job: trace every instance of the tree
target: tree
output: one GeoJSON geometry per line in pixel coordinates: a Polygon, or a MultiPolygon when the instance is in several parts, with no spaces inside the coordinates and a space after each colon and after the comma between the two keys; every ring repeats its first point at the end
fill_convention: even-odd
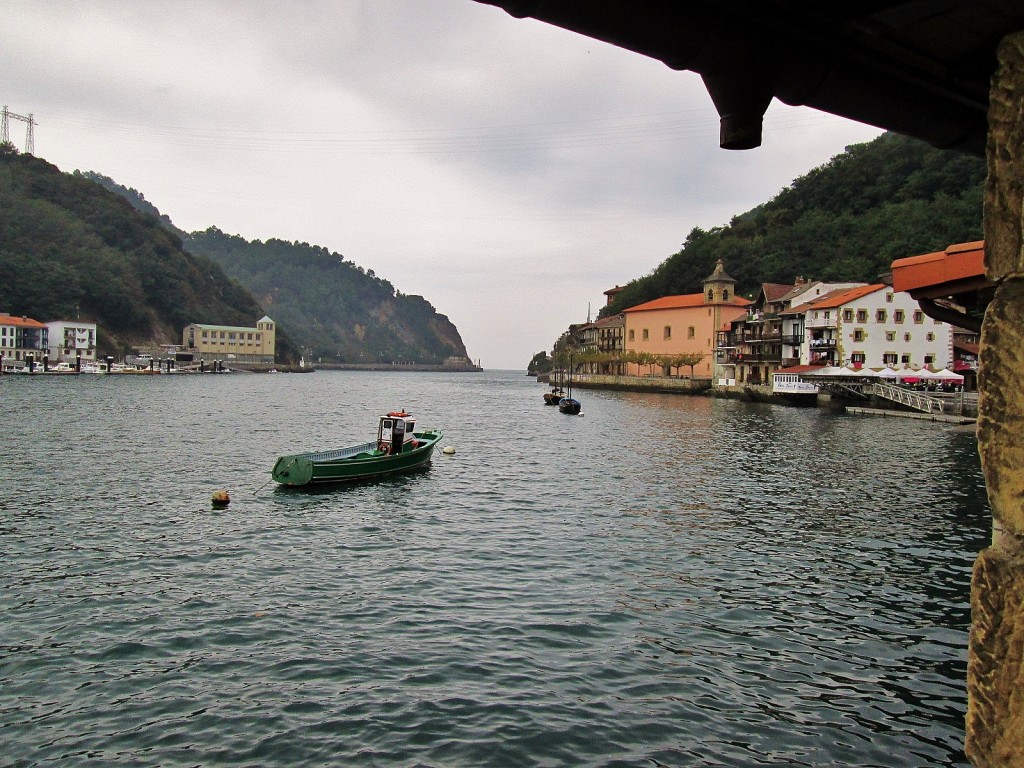
{"type": "Polygon", "coordinates": [[[694,380],[694,369],[695,365],[702,361],[706,356],[704,352],[688,352],[679,354],[674,357],[674,363],[677,367],[686,366],[690,366],[690,380],[694,380]]]}

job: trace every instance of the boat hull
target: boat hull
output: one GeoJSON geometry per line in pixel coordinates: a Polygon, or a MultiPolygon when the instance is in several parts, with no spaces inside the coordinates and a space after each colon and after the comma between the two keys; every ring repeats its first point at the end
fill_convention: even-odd
{"type": "Polygon", "coordinates": [[[375,442],[336,451],[279,456],[272,470],[272,479],[281,485],[295,487],[351,482],[409,471],[424,466],[430,462],[434,448],[443,435],[439,432],[414,433],[417,443],[416,447],[407,446],[401,453],[387,454],[377,450],[375,442]]]}
{"type": "Polygon", "coordinates": [[[572,415],[579,415],[581,408],[581,403],[574,398],[564,398],[560,400],[558,405],[560,412],[572,415]]]}

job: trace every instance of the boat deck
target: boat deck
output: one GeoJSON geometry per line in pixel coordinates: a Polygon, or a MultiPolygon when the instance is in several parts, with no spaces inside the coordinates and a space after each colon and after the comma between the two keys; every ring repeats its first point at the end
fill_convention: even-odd
{"type": "Polygon", "coordinates": [[[351,458],[361,453],[371,453],[377,450],[377,445],[376,440],[361,445],[330,451],[306,454],[301,455],[301,458],[310,460],[315,463],[336,461],[342,459],[351,458]]]}

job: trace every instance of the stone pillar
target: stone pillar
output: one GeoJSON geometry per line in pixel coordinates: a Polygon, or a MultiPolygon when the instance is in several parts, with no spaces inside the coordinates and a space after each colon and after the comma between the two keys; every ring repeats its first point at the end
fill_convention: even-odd
{"type": "Polygon", "coordinates": [[[1005,37],[999,48],[999,65],[991,85],[987,150],[988,178],[985,191],[984,220],[987,276],[999,284],[985,317],[982,332],[979,384],[978,444],[993,520],[993,544],[979,555],[974,566],[971,596],[972,618],[968,665],[968,709],[966,721],[966,752],[972,763],[980,768],[1024,766],[1024,428],[1024,229],[1024,31],[1005,37]]]}

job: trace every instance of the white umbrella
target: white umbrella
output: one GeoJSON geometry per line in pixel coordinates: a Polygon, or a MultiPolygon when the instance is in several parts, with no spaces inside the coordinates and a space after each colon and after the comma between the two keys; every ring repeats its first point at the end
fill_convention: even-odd
{"type": "Polygon", "coordinates": [[[866,377],[878,377],[879,374],[873,370],[867,367],[863,367],[858,369],[847,368],[843,370],[850,372],[843,375],[851,375],[863,378],[866,377]]]}
{"type": "Polygon", "coordinates": [[[896,380],[899,376],[899,372],[889,367],[886,367],[881,370],[875,373],[878,378],[892,380],[896,380]]]}
{"type": "Polygon", "coordinates": [[[812,372],[808,372],[803,376],[810,376],[833,377],[841,375],[844,369],[834,366],[827,366],[812,372]]]}
{"type": "Polygon", "coordinates": [[[943,369],[935,374],[935,378],[950,381],[958,381],[962,382],[965,378],[963,376],[947,369],[943,369]]]}

